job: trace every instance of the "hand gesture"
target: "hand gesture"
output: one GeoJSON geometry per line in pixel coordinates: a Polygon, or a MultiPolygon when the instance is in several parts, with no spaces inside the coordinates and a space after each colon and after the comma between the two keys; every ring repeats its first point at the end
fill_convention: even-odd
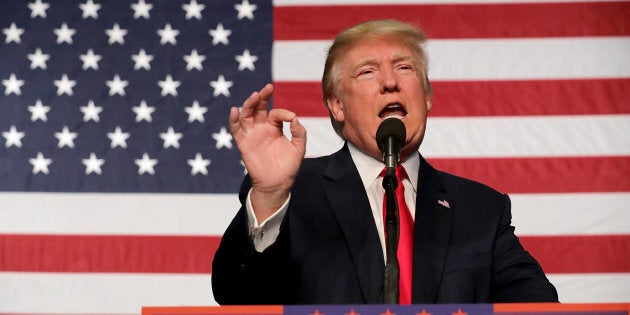
{"type": "Polygon", "coordinates": [[[258,222],[262,222],[281,206],[287,199],[305,153],[306,147],[306,129],[299,123],[295,113],[284,109],[275,109],[267,110],[269,100],[273,93],[273,88],[272,84],[268,84],[258,92],[253,92],[244,103],[240,112],[236,107],[231,108],[229,119],[230,131],[241,154],[244,163],[252,180],[253,185],[250,197],[258,222]],[[282,133],[283,122],[290,122],[291,141],[282,133]]]}

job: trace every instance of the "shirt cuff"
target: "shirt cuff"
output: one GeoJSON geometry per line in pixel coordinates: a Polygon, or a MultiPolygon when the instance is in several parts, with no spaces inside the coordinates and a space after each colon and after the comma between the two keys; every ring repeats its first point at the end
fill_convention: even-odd
{"type": "Polygon", "coordinates": [[[254,212],[250,197],[251,189],[249,190],[246,200],[246,206],[249,228],[249,235],[254,245],[255,249],[259,252],[263,251],[275,242],[279,233],[281,224],[287,209],[291,197],[290,193],[289,196],[282,206],[273,214],[271,216],[261,223],[258,222],[254,212]]]}

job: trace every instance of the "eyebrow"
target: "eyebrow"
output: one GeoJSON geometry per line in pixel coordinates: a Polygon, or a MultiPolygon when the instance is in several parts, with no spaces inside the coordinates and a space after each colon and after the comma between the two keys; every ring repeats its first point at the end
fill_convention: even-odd
{"type": "MultiPolygon", "coordinates": [[[[413,56],[409,54],[398,53],[393,56],[392,60],[393,64],[401,61],[405,61],[410,60],[408,61],[413,61],[413,56]]],[[[363,60],[354,67],[353,68],[353,69],[357,69],[366,65],[375,64],[379,63],[378,62],[377,58],[376,58],[371,57],[364,60],[363,60]]]]}

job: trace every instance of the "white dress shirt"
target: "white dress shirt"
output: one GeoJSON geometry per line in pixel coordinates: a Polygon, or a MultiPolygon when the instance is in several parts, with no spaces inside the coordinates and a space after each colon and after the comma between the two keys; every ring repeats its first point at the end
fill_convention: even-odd
{"type": "MultiPolygon", "coordinates": [[[[383,209],[384,189],[382,186],[382,177],[379,176],[384,167],[383,162],[375,159],[361,152],[353,145],[348,143],[350,154],[357,168],[367,194],[377,230],[382,247],[384,257],[386,257],[386,253],[383,218],[383,209]]],[[[263,222],[259,223],[255,217],[249,194],[246,200],[246,205],[251,236],[257,251],[261,252],[269,246],[274,243],[279,233],[280,225],[288,207],[291,195],[281,208],[263,222]]],[[[415,212],[418,176],[420,161],[418,154],[414,154],[405,161],[401,163],[410,178],[403,180],[403,185],[405,189],[405,200],[413,218],[415,217],[415,212]]]]}

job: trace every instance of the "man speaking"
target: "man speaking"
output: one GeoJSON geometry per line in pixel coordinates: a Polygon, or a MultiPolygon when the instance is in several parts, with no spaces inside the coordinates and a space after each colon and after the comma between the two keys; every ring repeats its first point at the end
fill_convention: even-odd
{"type": "Polygon", "coordinates": [[[481,184],[436,170],[419,153],[431,104],[431,88],[427,73],[427,56],[421,45],[427,40],[422,31],[408,24],[392,20],[377,20],[356,25],[339,33],[329,50],[322,80],[323,95],[335,132],[346,141],[340,150],[328,156],[305,159],[306,131],[294,113],[283,109],[266,109],[274,90],[271,84],[250,95],[240,110],[232,107],[229,119],[230,129],[248,171],[240,192],[241,208],[225,233],[214,258],[212,280],[215,299],[221,304],[297,304],[468,303],[557,301],[556,291],[535,259],[522,248],[512,226],[509,197],[481,184]],[[283,121],[290,124],[291,140],[282,134],[283,121]]]}

